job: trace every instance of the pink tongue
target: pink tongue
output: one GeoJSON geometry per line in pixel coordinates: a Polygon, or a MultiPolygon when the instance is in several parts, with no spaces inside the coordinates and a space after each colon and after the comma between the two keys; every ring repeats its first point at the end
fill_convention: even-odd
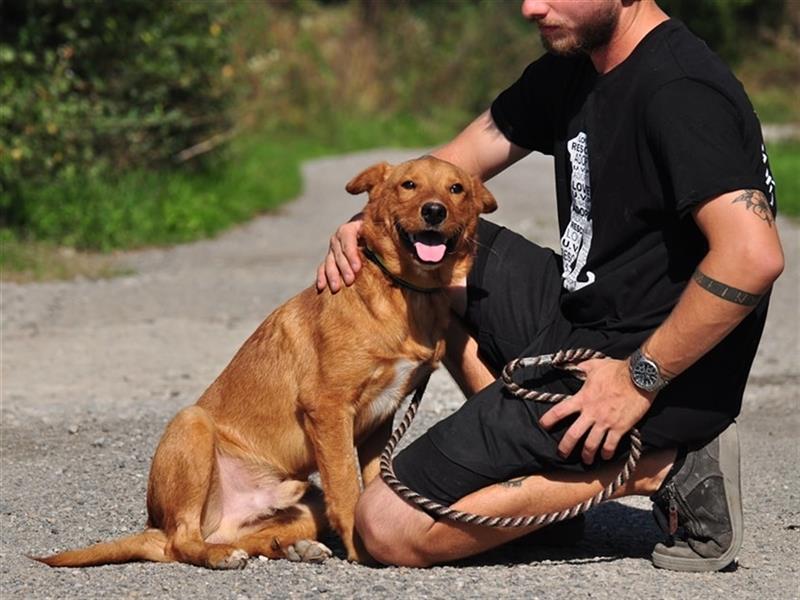
{"type": "Polygon", "coordinates": [[[446,244],[432,245],[427,245],[420,242],[415,242],[414,244],[416,252],[419,258],[424,261],[433,263],[441,261],[445,254],[446,250],[446,244]]]}

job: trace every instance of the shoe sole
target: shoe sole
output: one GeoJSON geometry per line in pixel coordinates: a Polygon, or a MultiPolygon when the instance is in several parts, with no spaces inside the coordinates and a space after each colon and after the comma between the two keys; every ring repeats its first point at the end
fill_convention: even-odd
{"type": "Polygon", "coordinates": [[[718,571],[723,569],[734,562],[743,542],[743,511],[741,499],[739,448],[738,434],[735,421],[719,436],[719,447],[720,467],[722,472],[727,504],[732,526],[732,538],[730,546],[719,558],[705,558],[698,556],[694,558],[679,557],[660,552],[658,545],[652,554],[653,564],[657,567],[675,571],[698,572],[718,571]]]}

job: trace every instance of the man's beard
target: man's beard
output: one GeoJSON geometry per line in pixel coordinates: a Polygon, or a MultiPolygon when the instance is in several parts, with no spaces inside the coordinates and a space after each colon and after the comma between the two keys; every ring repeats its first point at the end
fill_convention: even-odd
{"type": "Polygon", "coordinates": [[[540,34],[542,43],[546,50],[554,54],[565,56],[571,56],[583,53],[588,53],[609,43],[615,31],[618,21],[619,9],[612,9],[601,15],[597,19],[582,26],[574,34],[552,40],[546,38],[544,34],[540,34]]]}

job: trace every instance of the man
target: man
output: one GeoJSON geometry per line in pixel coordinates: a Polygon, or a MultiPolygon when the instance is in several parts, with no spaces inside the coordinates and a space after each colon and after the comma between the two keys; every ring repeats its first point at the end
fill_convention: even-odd
{"type": "MultiPolygon", "coordinates": [[[[523,1],[523,16],[537,23],[548,54],[538,60],[477,119],[434,155],[487,179],[534,150],[554,155],[561,239],[561,257],[485,221],[479,230],[480,250],[465,286],[452,291],[454,318],[445,364],[470,400],[399,454],[394,464],[399,479],[415,491],[463,511],[493,515],[538,514],[568,508],[592,496],[617,474],[628,431],[639,426],[646,450],[630,482],[616,495],[653,494],[657,519],[673,535],[681,524],[684,536],[656,546],[652,561],[662,568],[698,571],[722,569],[734,560],[742,541],[738,443],[734,422],[766,315],[769,289],[784,267],[776,226],[774,189],[758,123],[744,91],[720,60],[679,22],[669,19],[652,0],[523,1]],[[548,388],[575,394],[552,408],[511,398],[496,377],[508,359],[576,347],[596,348],[612,358],[581,363],[587,378],[579,391],[567,377],[548,382],[548,388]]],[[[533,529],[498,530],[439,521],[396,496],[381,480],[370,483],[357,506],[357,526],[368,550],[381,562],[419,567],[472,555],[528,533],[533,529]]],[[[318,273],[318,289],[352,283],[360,264],[357,247],[358,216],[332,236],[330,252],[318,273]]],[[[533,386],[541,374],[528,371],[523,378],[533,386]]]]}

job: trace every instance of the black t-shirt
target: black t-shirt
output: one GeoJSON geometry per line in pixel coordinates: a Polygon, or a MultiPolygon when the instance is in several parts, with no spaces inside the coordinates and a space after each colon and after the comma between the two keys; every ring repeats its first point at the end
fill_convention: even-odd
{"type": "Polygon", "coordinates": [[[520,146],[554,156],[562,257],[564,262],[562,311],[575,326],[616,331],[639,331],[657,326],[667,316],[708,248],[690,213],[704,200],[738,189],[763,190],[775,211],[775,197],[759,123],[742,87],[721,60],[679,22],[670,19],[651,31],[624,62],[600,77],[587,56],[561,57],[547,54],[529,66],[518,81],[499,95],[490,109],[495,123],[509,140],[520,146]]]}
{"type": "MultiPolygon", "coordinates": [[[[561,57],[547,54],[529,66],[519,80],[499,95],[491,107],[492,118],[507,138],[517,145],[554,156],[563,267],[561,310],[577,330],[600,330],[615,338],[641,341],[668,316],[707,250],[707,243],[690,214],[697,205],[720,194],[743,189],[761,189],[776,212],[775,190],[758,121],[742,86],[714,53],[678,21],[665,21],[648,34],[624,62],[600,77],[587,56],[561,57]]],[[[669,434],[683,423],[692,423],[711,437],[719,433],[740,410],[743,392],[766,318],[767,295],[753,312],[727,337],[659,394],[643,425],[643,434],[654,445],[671,446],[679,436],[669,434]]]]}

